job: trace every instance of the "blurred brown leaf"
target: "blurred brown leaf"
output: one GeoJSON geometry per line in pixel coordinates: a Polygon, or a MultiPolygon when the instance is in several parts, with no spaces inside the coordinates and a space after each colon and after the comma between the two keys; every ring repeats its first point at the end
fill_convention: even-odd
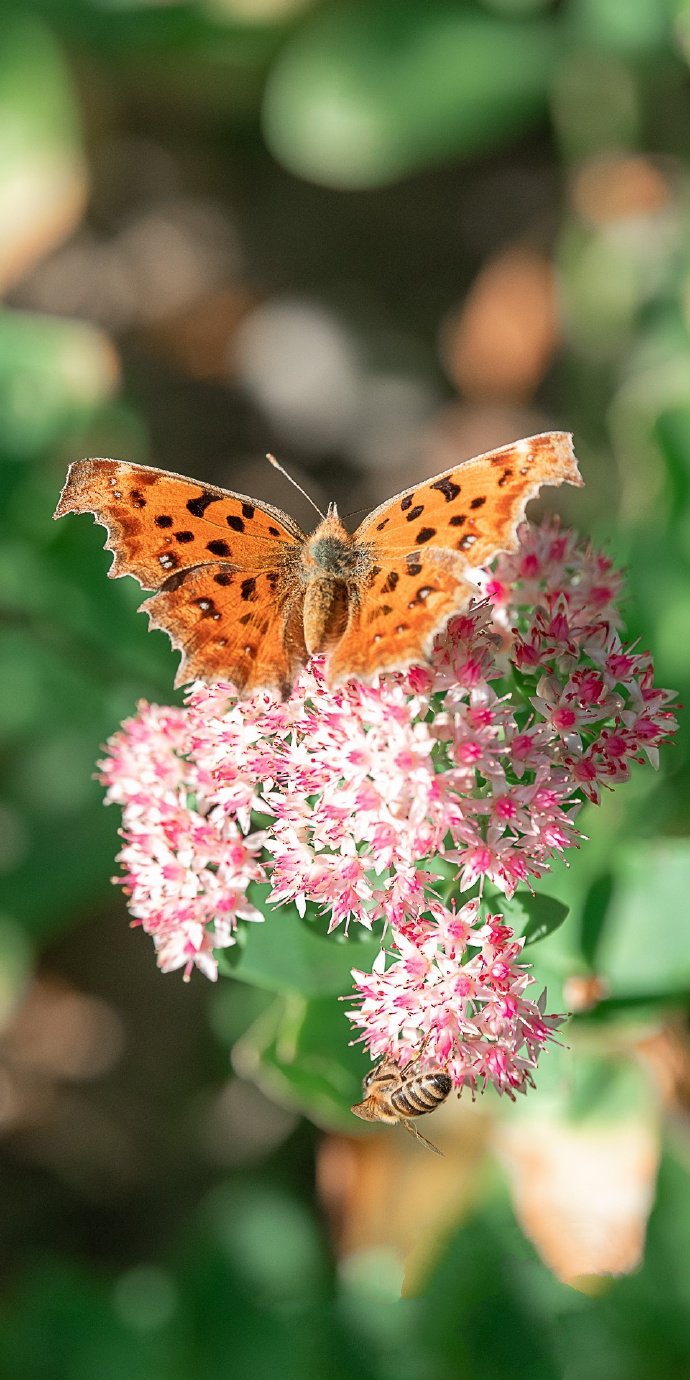
{"type": "Polygon", "coordinates": [[[572,1124],[558,1118],[532,1117],[507,1120],[496,1127],[496,1147],[508,1175],[517,1218],[547,1265],[565,1282],[575,1284],[588,1276],[628,1274],[642,1262],[648,1217],[653,1203],[660,1150],[658,1129],[651,1120],[629,1118],[617,1124],[572,1124]]]}
{"type": "Polygon", "coordinates": [[[317,1161],[317,1188],[330,1218],[339,1253],[344,1256],[373,1247],[390,1246],[405,1261],[408,1293],[440,1242],[476,1200],[478,1171],[482,1163],[488,1132],[488,1118],[478,1106],[469,1104],[448,1106],[434,1115],[433,1134],[444,1156],[435,1157],[405,1135],[401,1128],[356,1139],[330,1137],[322,1142],[317,1161]]]}
{"type": "Polygon", "coordinates": [[[660,167],[648,158],[623,154],[609,154],[588,160],[579,170],[573,180],[571,195],[574,207],[582,217],[599,226],[618,220],[653,216],[666,209],[672,201],[672,189],[668,179],[660,167]]]}
{"type": "Polygon", "coordinates": [[[556,349],[558,333],[553,269],[548,259],[536,250],[513,246],[499,254],[482,268],[460,310],[448,319],[442,332],[441,353],[446,370],[458,389],[471,399],[501,398],[518,400],[530,398],[542,380],[556,349]]]}

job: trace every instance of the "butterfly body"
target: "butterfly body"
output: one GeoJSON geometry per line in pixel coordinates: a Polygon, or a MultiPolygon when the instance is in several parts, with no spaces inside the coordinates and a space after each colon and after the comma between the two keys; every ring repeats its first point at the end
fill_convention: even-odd
{"type": "Polygon", "coordinates": [[[86,459],[71,465],[55,514],[90,512],[107,528],[106,548],[114,552],[110,576],[130,574],[154,594],[143,604],[152,626],[164,629],[183,654],[176,681],[229,679],[242,694],[266,686],[286,697],[300,668],[314,652],[325,653],[328,684],[425,662],[438,632],[478,594],[470,572],[517,545],[517,530],[528,502],[543,484],[581,483],[569,434],[552,431],[465,462],[396,496],[373,511],[353,534],[345,528],[334,505],[309,537],[280,509],[233,492],[161,470],[110,459],[86,459]]]}
{"type": "Polygon", "coordinates": [[[333,503],[329,508],[328,514],[304,545],[301,557],[301,578],[304,590],[303,625],[305,644],[310,655],[329,651],[337,642],[345,630],[352,604],[357,598],[357,591],[365,585],[375,563],[366,548],[358,544],[344,526],[333,503]]]}

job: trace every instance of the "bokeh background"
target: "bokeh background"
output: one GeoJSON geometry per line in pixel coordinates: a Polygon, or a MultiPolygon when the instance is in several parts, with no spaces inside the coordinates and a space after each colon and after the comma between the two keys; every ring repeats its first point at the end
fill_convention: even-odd
{"type": "Polygon", "coordinates": [[[534,954],[554,1007],[578,1012],[523,1107],[457,1104],[434,1114],[434,1133],[447,1154],[438,1163],[400,1133],[358,1134],[329,1061],[349,1030],[333,998],[160,976],[147,939],[129,928],[122,898],[110,885],[119,823],[93,776],[101,745],[141,696],[170,702],[175,660],[162,633],[148,635],[133,581],[107,582],[102,532],[86,519],[50,520],[68,462],[84,454],[125,457],[209,479],[286,507],[307,527],[310,509],[261,458],[272,449],[319,501],[355,512],[464,457],[545,428],[573,429],[587,489],[548,495],[548,502],[627,567],[629,634],[654,650],[660,683],[690,695],[690,6],[687,0],[303,0],[5,0],[0,13],[0,750],[0,1139],[0,1375],[28,1380],[176,1380],[309,1375],[556,1380],[674,1380],[690,1366],[690,1065],[690,860],[687,714],[657,776],[648,768],[581,820],[589,842],[546,888],[572,906],[567,924],[534,954]]]}

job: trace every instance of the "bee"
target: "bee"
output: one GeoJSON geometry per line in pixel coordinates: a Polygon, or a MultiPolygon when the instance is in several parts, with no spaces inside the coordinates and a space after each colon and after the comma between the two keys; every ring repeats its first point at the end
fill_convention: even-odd
{"type": "Polygon", "coordinates": [[[359,1118],[368,1121],[378,1121],[388,1124],[398,1123],[436,1154],[443,1153],[421,1134],[414,1123],[414,1119],[429,1113],[447,1099],[452,1087],[452,1079],[440,1067],[418,1072],[419,1060],[424,1049],[423,1045],[419,1056],[401,1067],[390,1057],[385,1057],[367,1074],[363,1082],[364,1099],[350,1109],[359,1118]]]}

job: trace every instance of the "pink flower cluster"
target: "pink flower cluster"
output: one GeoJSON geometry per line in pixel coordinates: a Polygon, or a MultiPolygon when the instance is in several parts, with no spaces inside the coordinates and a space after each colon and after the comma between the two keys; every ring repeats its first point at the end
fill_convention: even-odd
{"type": "Polygon", "coordinates": [[[382,953],[371,975],[354,974],[359,1004],[350,1016],[372,1054],[406,1055],[421,1035],[434,1034],[428,1048],[449,1067],[458,1086],[490,1080],[503,1091],[522,1086],[551,1028],[539,1005],[523,996],[531,978],[519,963],[520,945],[494,915],[481,921],[476,898],[459,911],[439,894],[439,871],[445,871],[444,896],[490,883],[509,898],[521,882],[530,887],[558,856],[579,842],[575,819],[585,797],[598,802],[602,788],[627,778],[632,760],[657,760],[658,745],[675,730],[668,692],[654,687],[651,657],[621,643],[616,602],[621,579],[606,560],[551,523],[522,529],[520,549],[481,575],[486,599],[455,619],[436,643],[432,665],[327,691],[318,657],[303,672],[285,704],[262,692],[239,702],[229,684],[196,685],[184,710],[143,705],[112,740],[102,769],[108,800],[122,805],[124,846],[120,855],[132,915],[154,939],[161,968],[217,974],[214,951],[234,944],[237,921],[263,919],[245,896],[250,881],[268,882],[271,902],[324,913],[328,930],[384,922],[389,955],[382,953]]]}
{"type": "Polygon", "coordinates": [[[563,1018],[544,1015],[546,992],[535,1002],[524,995],[533,981],[527,969],[518,962],[523,944],[497,914],[481,919],[479,898],[473,898],[458,911],[430,901],[425,914],[395,934],[395,961],[387,967],[384,949],[374,962],[372,974],[353,971],[361,1002],[349,1017],[361,1029],[372,1055],[379,1057],[394,1050],[403,1063],[423,1045],[425,1060],[446,1070],[457,1088],[468,1087],[474,1092],[490,1083],[511,1097],[530,1083],[540,1053],[563,1018]]]}

